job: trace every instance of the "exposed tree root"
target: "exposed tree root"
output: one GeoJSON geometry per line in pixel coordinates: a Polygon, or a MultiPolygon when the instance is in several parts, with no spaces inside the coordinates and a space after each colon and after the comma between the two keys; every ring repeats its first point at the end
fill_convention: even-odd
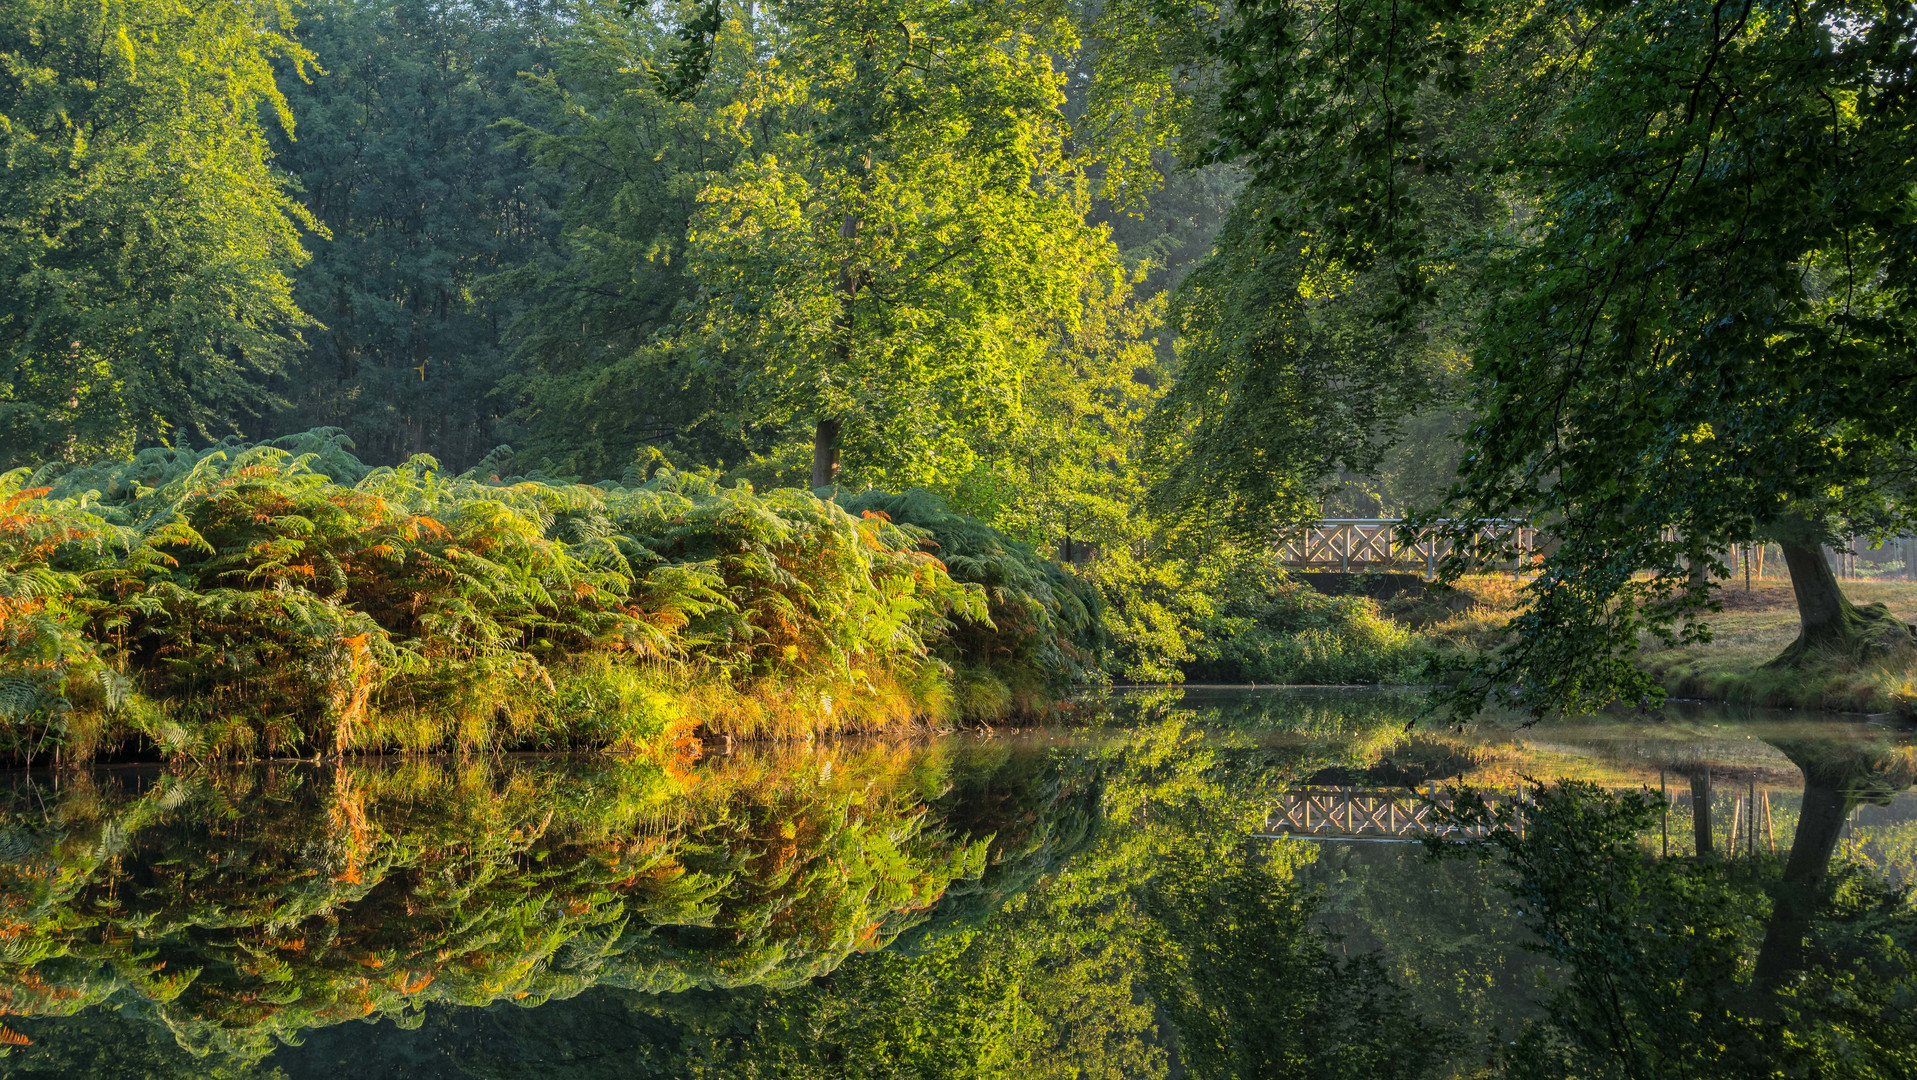
{"type": "Polygon", "coordinates": [[[1787,543],[1781,545],[1790,573],[1800,615],[1801,630],[1797,639],[1764,667],[1771,671],[1821,669],[1844,664],[1883,664],[1901,653],[1917,651],[1917,630],[1896,618],[1882,602],[1859,607],[1846,598],[1820,548],[1813,544],[1803,546],[1787,543]]]}

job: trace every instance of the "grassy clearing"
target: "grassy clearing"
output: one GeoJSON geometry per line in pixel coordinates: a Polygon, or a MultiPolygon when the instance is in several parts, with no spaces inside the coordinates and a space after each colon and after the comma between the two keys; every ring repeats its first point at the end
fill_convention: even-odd
{"type": "Polygon", "coordinates": [[[1185,668],[1190,682],[1321,685],[1414,683],[1432,654],[1482,648],[1495,641],[1504,623],[1521,603],[1521,584],[1505,576],[1477,575],[1447,589],[1411,588],[1381,601],[1363,593],[1393,582],[1357,575],[1339,585],[1353,589],[1350,594],[1328,595],[1282,570],[1257,573],[1255,566],[1240,574],[1202,625],[1203,637],[1194,649],[1197,658],[1185,668]]]}
{"type": "MultiPolygon", "coordinates": [[[[1906,651],[1867,661],[1835,656],[1798,668],[1770,669],[1763,667],[1798,637],[1798,615],[1789,582],[1764,581],[1747,591],[1736,582],[1721,593],[1724,610],[1711,618],[1712,639],[1709,644],[1669,649],[1647,644],[1640,661],[1673,696],[1745,702],[1769,706],[1917,716],[1917,657],[1906,651]]],[[[1882,602],[1897,619],[1917,622],[1917,583],[1844,581],[1844,593],[1858,606],[1882,602]]]]}
{"type": "MultiPolygon", "coordinates": [[[[1639,660],[1673,696],[1792,708],[1917,716],[1917,657],[1908,650],[1866,661],[1833,656],[1803,667],[1766,668],[1798,636],[1798,614],[1789,582],[1768,579],[1745,589],[1741,582],[1730,583],[1718,594],[1724,610],[1710,618],[1711,643],[1668,650],[1647,639],[1639,660]]],[[[1315,629],[1307,618],[1267,619],[1289,638],[1259,654],[1288,662],[1267,664],[1271,672],[1293,676],[1254,681],[1391,682],[1413,679],[1421,661],[1433,655],[1473,653],[1497,646],[1508,620],[1523,609],[1525,582],[1501,574],[1470,576],[1450,589],[1408,590],[1381,602],[1351,596],[1303,606],[1331,628],[1315,629]],[[1359,662],[1368,650],[1373,659],[1359,662]]],[[[1882,602],[1900,620],[1917,623],[1917,583],[1878,581],[1845,581],[1845,593],[1858,606],[1882,602]]]]}
{"type": "Polygon", "coordinates": [[[1494,645],[1502,638],[1504,624],[1524,606],[1524,582],[1507,575],[1470,575],[1448,589],[1429,589],[1423,592],[1405,592],[1381,605],[1382,613],[1417,635],[1426,650],[1453,651],[1480,650],[1494,645]]]}

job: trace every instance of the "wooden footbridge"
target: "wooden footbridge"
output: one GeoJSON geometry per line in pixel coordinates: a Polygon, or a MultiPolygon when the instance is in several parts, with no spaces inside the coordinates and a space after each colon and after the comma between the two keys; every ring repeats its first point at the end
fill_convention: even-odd
{"type": "MultiPolygon", "coordinates": [[[[1439,563],[1453,552],[1456,541],[1408,528],[1402,519],[1327,519],[1280,537],[1279,554],[1286,565],[1306,569],[1369,570],[1414,569],[1432,577],[1439,563]]],[[[1478,524],[1467,543],[1476,550],[1514,552],[1503,560],[1512,570],[1528,561],[1538,546],[1539,530],[1521,522],[1487,521],[1478,524]]]]}
{"type": "MultiPolygon", "coordinates": [[[[1456,540],[1409,528],[1401,518],[1327,518],[1281,535],[1276,546],[1285,565],[1304,570],[1417,571],[1434,578],[1438,565],[1455,551],[1456,540]]],[[[1485,569],[1522,570],[1550,549],[1551,541],[1540,529],[1519,521],[1487,520],[1478,523],[1465,539],[1468,550],[1487,554],[1478,560],[1485,569]]],[[[1863,563],[1891,564],[1903,580],[1917,580],[1917,538],[1900,537],[1869,546],[1863,538],[1851,538],[1838,547],[1825,547],[1826,556],[1840,577],[1857,577],[1863,563]]],[[[1721,555],[1732,577],[1766,579],[1767,554],[1775,545],[1739,544],[1721,555]]],[[[1773,577],[1781,562],[1781,553],[1771,565],[1773,577]]]]}
{"type": "MultiPolygon", "coordinates": [[[[1311,787],[1288,790],[1268,809],[1260,836],[1349,841],[1411,842],[1435,835],[1459,838],[1481,838],[1488,831],[1482,828],[1464,828],[1444,822],[1442,810],[1450,808],[1450,795],[1429,785],[1423,793],[1405,788],[1311,787]]],[[[1493,807],[1517,801],[1518,794],[1486,791],[1480,793],[1493,807]]]]}

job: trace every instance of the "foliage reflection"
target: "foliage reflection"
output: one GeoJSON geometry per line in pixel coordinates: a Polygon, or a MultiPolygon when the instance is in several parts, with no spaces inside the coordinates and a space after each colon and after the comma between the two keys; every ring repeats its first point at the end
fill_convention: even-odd
{"type": "Polygon", "coordinates": [[[1428,1077],[1901,1076],[1911,1072],[1912,894],[1856,854],[1902,834],[1838,837],[1854,806],[1898,798],[1917,761],[1908,743],[1874,729],[1749,728],[1708,734],[1611,722],[1539,733],[1404,728],[1413,699],[1321,695],[1251,709],[1149,696],[1107,726],[1010,738],[811,745],[685,763],[538,758],[262,768],[192,775],[120,770],[16,784],[6,796],[0,872],[0,1003],[15,1043],[0,1056],[0,1075],[496,1078],[773,1077],[1428,1077]],[[1498,788],[1540,774],[1521,810],[1460,801],[1454,813],[1491,827],[1489,841],[1442,851],[1480,858],[1430,862],[1416,845],[1323,845],[1261,836],[1273,793],[1294,783],[1498,788]],[[1781,847],[1669,845],[1655,777],[1702,763],[1774,784],[1781,847]],[[1802,798],[1775,784],[1784,769],[1803,779],[1802,798]]]}

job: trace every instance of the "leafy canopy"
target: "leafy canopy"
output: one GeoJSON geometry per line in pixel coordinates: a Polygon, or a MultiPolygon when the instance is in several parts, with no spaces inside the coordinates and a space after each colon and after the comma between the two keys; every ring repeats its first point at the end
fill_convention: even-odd
{"type": "MultiPolygon", "coordinates": [[[[1452,706],[1475,711],[1488,696],[1530,709],[1587,708],[1656,691],[1628,659],[1644,632],[1672,641],[1701,635],[1709,578],[1690,572],[1733,543],[1768,534],[1813,551],[1835,529],[1890,529],[1905,519],[1917,422],[1917,362],[1909,345],[1913,257],[1910,115],[1917,34],[1909,9],[1871,2],[1544,4],[1354,2],[1241,4],[1219,50],[1228,70],[1220,144],[1249,163],[1276,202],[1268,238],[1300,229],[1330,265],[1389,274],[1375,323],[1401,334],[1458,317],[1468,331],[1470,426],[1459,481],[1434,525],[1461,542],[1445,573],[1457,576],[1489,552],[1467,542],[1479,519],[1520,518],[1548,527],[1560,543],[1546,559],[1511,643],[1482,665],[1446,676],[1452,706]]],[[[1295,380],[1261,386],[1197,368],[1190,396],[1244,391],[1279,416],[1295,380]]],[[[1244,439],[1246,456],[1288,446],[1281,429],[1244,439]]]]}
{"type": "Polygon", "coordinates": [[[294,24],[291,5],[274,0],[110,0],[8,0],[0,9],[0,469],[54,457],[81,459],[178,434],[224,434],[269,403],[259,381],[299,345],[298,329],[311,322],[293,302],[291,273],[305,258],[298,231],[314,224],[271,163],[267,123],[291,130],[293,117],[275,81],[275,62],[303,78],[313,56],[289,36],[294,24]]]}

